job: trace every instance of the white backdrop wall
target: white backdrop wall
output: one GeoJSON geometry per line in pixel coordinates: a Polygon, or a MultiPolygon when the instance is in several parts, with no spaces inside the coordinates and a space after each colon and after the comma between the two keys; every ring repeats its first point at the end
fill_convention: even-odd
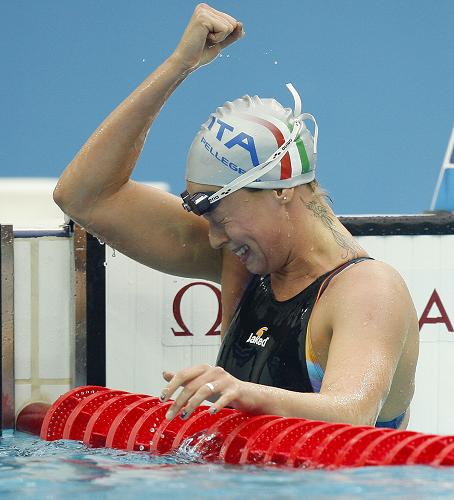
{"type": "Polygon", "coordinates": [[[72,301],[70,252],[70,242],[69,238],[44,237],[42,238],[26,238],[16,239],[14,243],[14,325],[15,347],[15,405],[16,413],[29,402],[52,402],[72,387],[71,371],[72,341],[71,315],[72,301]]]}

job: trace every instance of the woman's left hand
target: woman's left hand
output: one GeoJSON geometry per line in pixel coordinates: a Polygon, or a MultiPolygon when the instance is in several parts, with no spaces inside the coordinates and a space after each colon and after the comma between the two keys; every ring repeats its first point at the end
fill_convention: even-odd
{"type": "Polygon", "coordinates": [[[239,403],[242,398],[246,383],[237,379],[220,367],[214,367],[210,365],[204,364],[182,370],[175,374],[168,372],[163,372],[163,377],[169,384],[163,390],[160,398],[162,402],[168,401],[180,386],[184,387],[169,409],[166,415],[166,419],[172,420],[178,413],[182,419],[188,418],[195,409],[205,400],[215,401],[209,411],[213,414],[228,405],[235,407],[235,403],[239,403]]]}

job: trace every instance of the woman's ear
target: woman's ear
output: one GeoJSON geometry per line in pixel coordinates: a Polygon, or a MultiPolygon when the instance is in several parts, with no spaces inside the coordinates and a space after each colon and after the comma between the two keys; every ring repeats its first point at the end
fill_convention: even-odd
{"type": "Polygon", "coordinates": [[[286,188],[284,189],[274,189],[273,192],[276,200],[283,205],[287,204],[291,201],[294,195],[294,188],[286,188]]]}

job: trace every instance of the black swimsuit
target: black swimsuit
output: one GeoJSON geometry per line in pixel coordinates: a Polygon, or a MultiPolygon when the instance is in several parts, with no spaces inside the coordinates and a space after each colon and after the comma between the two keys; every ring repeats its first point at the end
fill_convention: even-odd
{"type": "Polygon", "coordinates": [[[306,349],[306,338],[309,319],[321,287],[327,277],[331,278],[346,267],[365,259],[358,258],[344,264],[320,277],[293,298],[280,302],[275,299],[271,287],[270,275],[263,277],[256,275],[250,282],[228,328],[216,363],[237,378],[242,380],[300,392],[314,392],[308,372],[306,349]]]}
{"type": "MultiPolygon", "coordinates": [[[[310,348],[310,340],[307,335],[309,321],[313,307],[328,285],[332,278],[349,266],[371,258],[361,257],[352,260],[321,276],[293,298],[280,302],[275,299],[271,287],[270,276],[261,277],[257,275],[253,277],[243,296],[226,333],[217,360],[217,365],[222,367],[232,375],[241,380],[299,392],[319,392],[323,371],[314,361],[310,348]]],[[[389,424],[393,427],[397,424],[393,422],[381,422],[377,425],[389,424]]]]}

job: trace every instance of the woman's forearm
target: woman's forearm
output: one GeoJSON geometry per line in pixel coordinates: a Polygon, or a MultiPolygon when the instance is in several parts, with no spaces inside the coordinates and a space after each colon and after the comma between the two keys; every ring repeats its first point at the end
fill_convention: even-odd
{"type": "Polygon", "coordinates": [[[339,422],[357,425],[374,425],[378,414],[377,410],[359,395],[348,395],[313,393],[301,393],[273,387],[256,384],[248,382],[243,382],[241,405],[233,405],[238,409],[251,413],[272,414],[287,417],[293,417],[332,422],[339,422]]]}
{"type": "Polygon", "coordinates": [[[170,57],[144,80],[145,81],[109,115],[91,136],[63,173],[54,194],[55,201],[68,213],[80,211],[98,199],[108,196],[119,189],[129,178],[143,147],[148,130],[162,107],[170,95],[185,78],[189,72],[176,58],[170,57]]]}

